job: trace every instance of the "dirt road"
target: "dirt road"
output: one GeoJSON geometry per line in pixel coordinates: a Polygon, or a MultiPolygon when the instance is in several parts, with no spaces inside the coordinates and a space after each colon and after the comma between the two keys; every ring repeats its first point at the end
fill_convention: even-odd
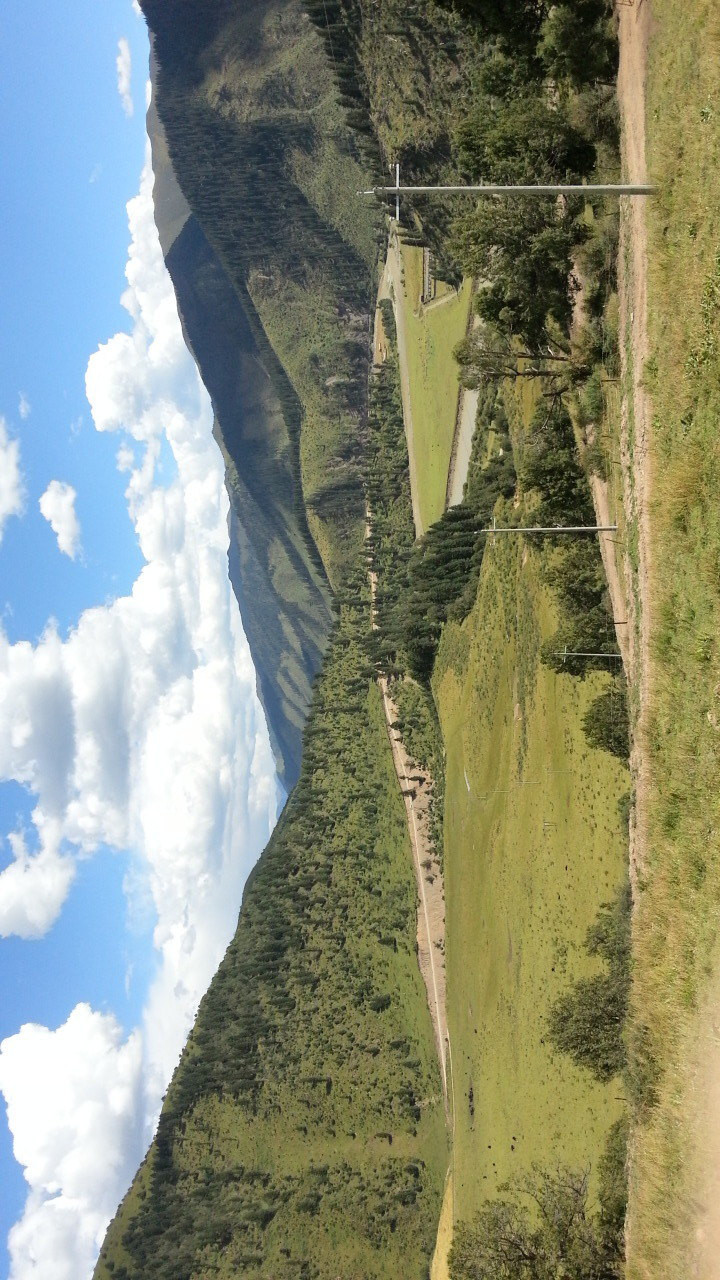
{"type": "MultiPolygon", "coordinates": [[[[393,726],[398,721],[398,711],[390,693],[387,678],[379,677],[378,682],[382,697],[387,729],[395,770],[405,807],[418,895],[417,934],[418,965],[425,985],[440,1067],[446,1116],[449,1114],[448,1075],[447,1066],[448,1038],[446,1011],[445,950],[445,910],[443,877],[430,832],[430,793],[433,780],[408,755],[400,734],[393,726]]],[[[376,627],[375,606],[377,579],[372,569],[369,573],[371,596],[372,626],[376,627]]],[[[366,530],[370,532],[370,514],[368,510],[366,530]]]]}
{"type": "MultiPolygon", "coordinates": [[[[623,386],[620,453],[624,505],[628,526],[637,528],[638,554],[636,573],[626,549],[624,574],[627,584],[627,648],[626,669],[637,698],[638,714],[633,727],[630,764],[636,800],[630,830],[630,871],[634,894],[647,857],[649,788],[646,748],[650,678],[649,627],[649,578],[651,562],[649,503],[651,482],[649,449],[650,403],[642,381],[648,350],[647,282],[648,256],[645,200],[622,201],[620,225],[619,272],[621,373],[623,386]]],[[[645,137],[646,107],[645,89],[650,20],[649,0],[639,0],[634,6],[619,5],[620,56],[618,93],[621,116],[623,176],[628,181],[647,178],[645,137]]],[[[639,1275],[645,1270],[634,1248],[633,1195],[633,1160],[630,1152],[630,1199],[626,1225],[626,1253],[629,1266],[639,1275]]]]}
{"type": "Polygon", "coordinates": [[[429,794],[431,783],[429,775],[418,768],[408,755],[399,732],[392,727],[399,716],[385,678],[379,679],[395,768],[406,809],[419,901],[417,935],[419,967],[425,983],[440,1065],[445,1105],[448,1109],[446,992],[445,971],[445,912],[443,878],[430,834],[429,794]]]}
{"type": "MultiPolygon", "coordinates": [[[[398,721],[398,711],[393,701],[386,677],[379,677],[378,682],[382,697],[386,723],[395,770],[405,807],[418,896],[417,931],[417,947],[419,968],[425,985],[440,1067],[446,1116],[450,1117],[447,1068],[448,1038],[446,1010],[445,953],[445,909],[443,876],[430,833],[430,797],[432,778],[409,757],[400,734],[393,726],[398,721]]],[[[375,608],[377,575],[370,569],[371,606],[372,626],[376,627],[375,608]]],[[[379,328],[376,323],[373,361],[380,363],[383,359],[379,328]]],[[[369,535],[371,524],[370,511],[366,508],[366,534],[369,535]]]]}
{"type": "MultiPolygon", "coordinates": [[[[622,406],[621,455],[625,508],[629,522],[635,522],[638,533],[638,569],[635,575],[626,552],[626,581],[634,582],[635,590],[628,593],[628,639],[630,678],[639,695],[639,716],[633,737],[631,764],[636,796],[634,824],[631,833],[631,870],[635,879],[646,861],[648,796],[646,740],[650,676],[649,636],[651,551],[650,524],[650,469],[649,436],[652,409],[642,380],[648,355],[646,202],[641,199],[629,199],[621,205],[619,272],[620,308],[620,340],[624,393],[622,406]]],[[[618,91],[622,123],[622,152],[624,179],[631,181],[647,178],[645,136],[645,82],[650,22],[649,0],[641,0],[633,6],[619,6],[620,40],[618,91]]]]}

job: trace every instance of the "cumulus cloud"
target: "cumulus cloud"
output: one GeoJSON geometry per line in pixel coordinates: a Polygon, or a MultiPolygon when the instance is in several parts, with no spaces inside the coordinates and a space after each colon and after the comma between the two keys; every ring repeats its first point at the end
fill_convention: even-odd
{"type": "Polygon", "coordinates": [[[70,558],[75,559],[80,548],[80,525],[75,510],[76,490],[67,483],[53,479],[39,499],[40,514],[47,520],[56,536],[59,550],[70,558]]]}
{"type": "Polygon", "coordinates": [[[9,436],[6,421],[0,416],[0,540],[1,542],[5,524],[10,517],[22,515],[24,507],[24,488],[20,466],[20,451],[18,441],[9,436]]]}
{"type": "Polygon", "coordinates": [[[61,856],[51,844],[32,857],[27,848],[24,836],[21,832],[13,832],[7,837],[14,858],[3,873],[3,892],[0,901],[0,936],[15,935],[26,939],[41,937],[57,917],[75,875],[75,864],[71,859],[61,856]]]}
{"type": "Polygon", "coordinates": [[[125,1038],[116,1019],[80,1003],[56,1031],[28,1023],[0,1044],[0,1087],[6,1099],[9,1125],[14,1137],[14,1150],[30,1189],[23,1217],[11,1230],[9,1238],[13,1277],[41,1277],[45,1280],[76,1280],[90,1275],[104,1232],[142,1156],[142,1043],[138,1031],[125,1038]]]}
{"type": "Polygon", "coordinates": [[[18,398],[18,410],[20,418],[24,421],[28,418],[31,412],[31,405],[25,393],[21,391],[18,398]]]}
{"type": "Polygon", "coordinates": [[[116,60],[117,82],[118,92],[120,96],[124,113],[129,117],[133,116],[134,106],[131,91],[131,74],[132,70],[130,46],[127,38],[121,37],[118,43],[118,52],[116,60]]]}
{"type": "MultiPolygon", "coordinates": [[[[249,651],[227,574],[228,504],[221,456],[212,436],[213,410],[183,340],[172,287],[160,252],[152,211],[152,174],[148,158],[139,195],[128,205],[131,239],[124,305],[130,316],[130,332],[115,335],[89,361],[85,385],[96,428],[120,433],[117,461],[127,476],[128,506],[145,563],[129,595],[85,612],[65,640],[51,626],[37,643],[10,643],[0,631],[0,778],[20,781],[36,798],[31,827],[13,845],[14,860],[0,875],[0,930],[34,937],[56,919],[79,858],[90,857],[101,844],[134,853],[134,891],[152,900],[157,966],[142,1025],[143,1122],[146,1139],[199,1003],[235,927],[242,887],[275,822],[277,803],[276,775],[249,651]],[[170,483],[157,477],[161,448],[172,451],[176,471],[170,483]]],[[[41,1176],[32,1175],[25,1215],[11,1235],[12,1280],[89,1276],[88,1252],[122,1179],[106,1200],[68,1219],[75,1193],[68,1191],[67,1204],[46,1187],[64,1185],[48,1157],[41,1176]],[[33,1249],[43,1251],[47,1231],[63,1260],[36,1273],[28,1260],[33,1249]]],[[[19,1157],[34,1170],[34,1155],[24,1127],[39,1085],[29,1070],[23,1107],[17,1093],[11,1124],[19,1157]]],[[[27,1053],[47,1042],[26,1034],[27,1053]]]]}

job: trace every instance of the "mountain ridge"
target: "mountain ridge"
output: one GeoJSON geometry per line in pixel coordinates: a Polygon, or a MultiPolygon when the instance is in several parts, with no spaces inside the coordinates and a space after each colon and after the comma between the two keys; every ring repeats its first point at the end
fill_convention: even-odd
{"type": "Polygon", "coordinates": [[[289,792],[299,776],[303,726],[309,709],[313,681],[321,664],[333,619],[330,586],[318,567],[318,556],[307,527],[297,473],[291,457],[292,447],[271,379],[246,314],[253,305],[247,296],[244,306],[185,197],[175,175],[164,129],[155,106],[157,72],[154,57],[150,69],[154,90],[148,116],[155,180],[153,193],[156,224],[177,301],[184,337],[213,403],[215,435],[224,457],[230,506],[229,529],[229,571],[256,672],[258,693],[264,709],[280,780],[289,792]]]}

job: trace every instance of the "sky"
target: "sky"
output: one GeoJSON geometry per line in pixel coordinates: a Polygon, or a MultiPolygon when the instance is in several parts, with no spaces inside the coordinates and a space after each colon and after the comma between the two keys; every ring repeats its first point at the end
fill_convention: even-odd
{"type": "Polygon", "coordinates": [[[72,0],[69,5],[7,0],[0,53],[0,132],[5,178],[0,194],[0,306],[4,312],[0,350],[0,985],[0,1087],[6,1106],[0,1122],[0,1277],[4,1280],[83,1280],[90,1275],[105,1229],[149,1143],[162,1097],[202,996],[234,930],[244,881],[273,827],[281,799],[254,671],[227,573],[227,501],[209,401],[183,343],[172,290],[155,235],[145,121],[148,48],[145,26],[133,0],[72,0]]]}

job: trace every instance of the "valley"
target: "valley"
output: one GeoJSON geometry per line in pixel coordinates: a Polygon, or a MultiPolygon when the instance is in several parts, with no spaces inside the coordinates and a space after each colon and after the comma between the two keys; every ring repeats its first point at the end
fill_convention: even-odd
{"type": "Polygon", "coordinates": [[[700,171],[717,172],[717,18],[698,0],[691,52],[677,60],[682,14],[673,0],[622,6],[418,0],[262,0],[181,4],[171,25],[159,0],[141,0],[155,42],[157,106],[170,267],[188,339],[212,397],[232,506],[230,567],[289,801],[245,892],[237,929],[172,1081],[150,1152],[109,1230],[95,1274],[101,1280],[301,1277],[305,1280],[653,1277],[714,1276],[718,1139],[704,1096],[715,1097],[717,698],[716,465],[717,227],[698,186],[700,171]],[[354,195],[398,156],[410,181],[654,180],[651,201],[407,199],[401,218],[354,195]],[[494,518],[502,528],[617,525],[611,535],[487,534],[494,518]],[[662,79],[670,76],[697,127],[681,147],[686,112],[666,109],[662,79]],[[674,301],[678,279],[694,305],[691,322],[674,301]]]}

